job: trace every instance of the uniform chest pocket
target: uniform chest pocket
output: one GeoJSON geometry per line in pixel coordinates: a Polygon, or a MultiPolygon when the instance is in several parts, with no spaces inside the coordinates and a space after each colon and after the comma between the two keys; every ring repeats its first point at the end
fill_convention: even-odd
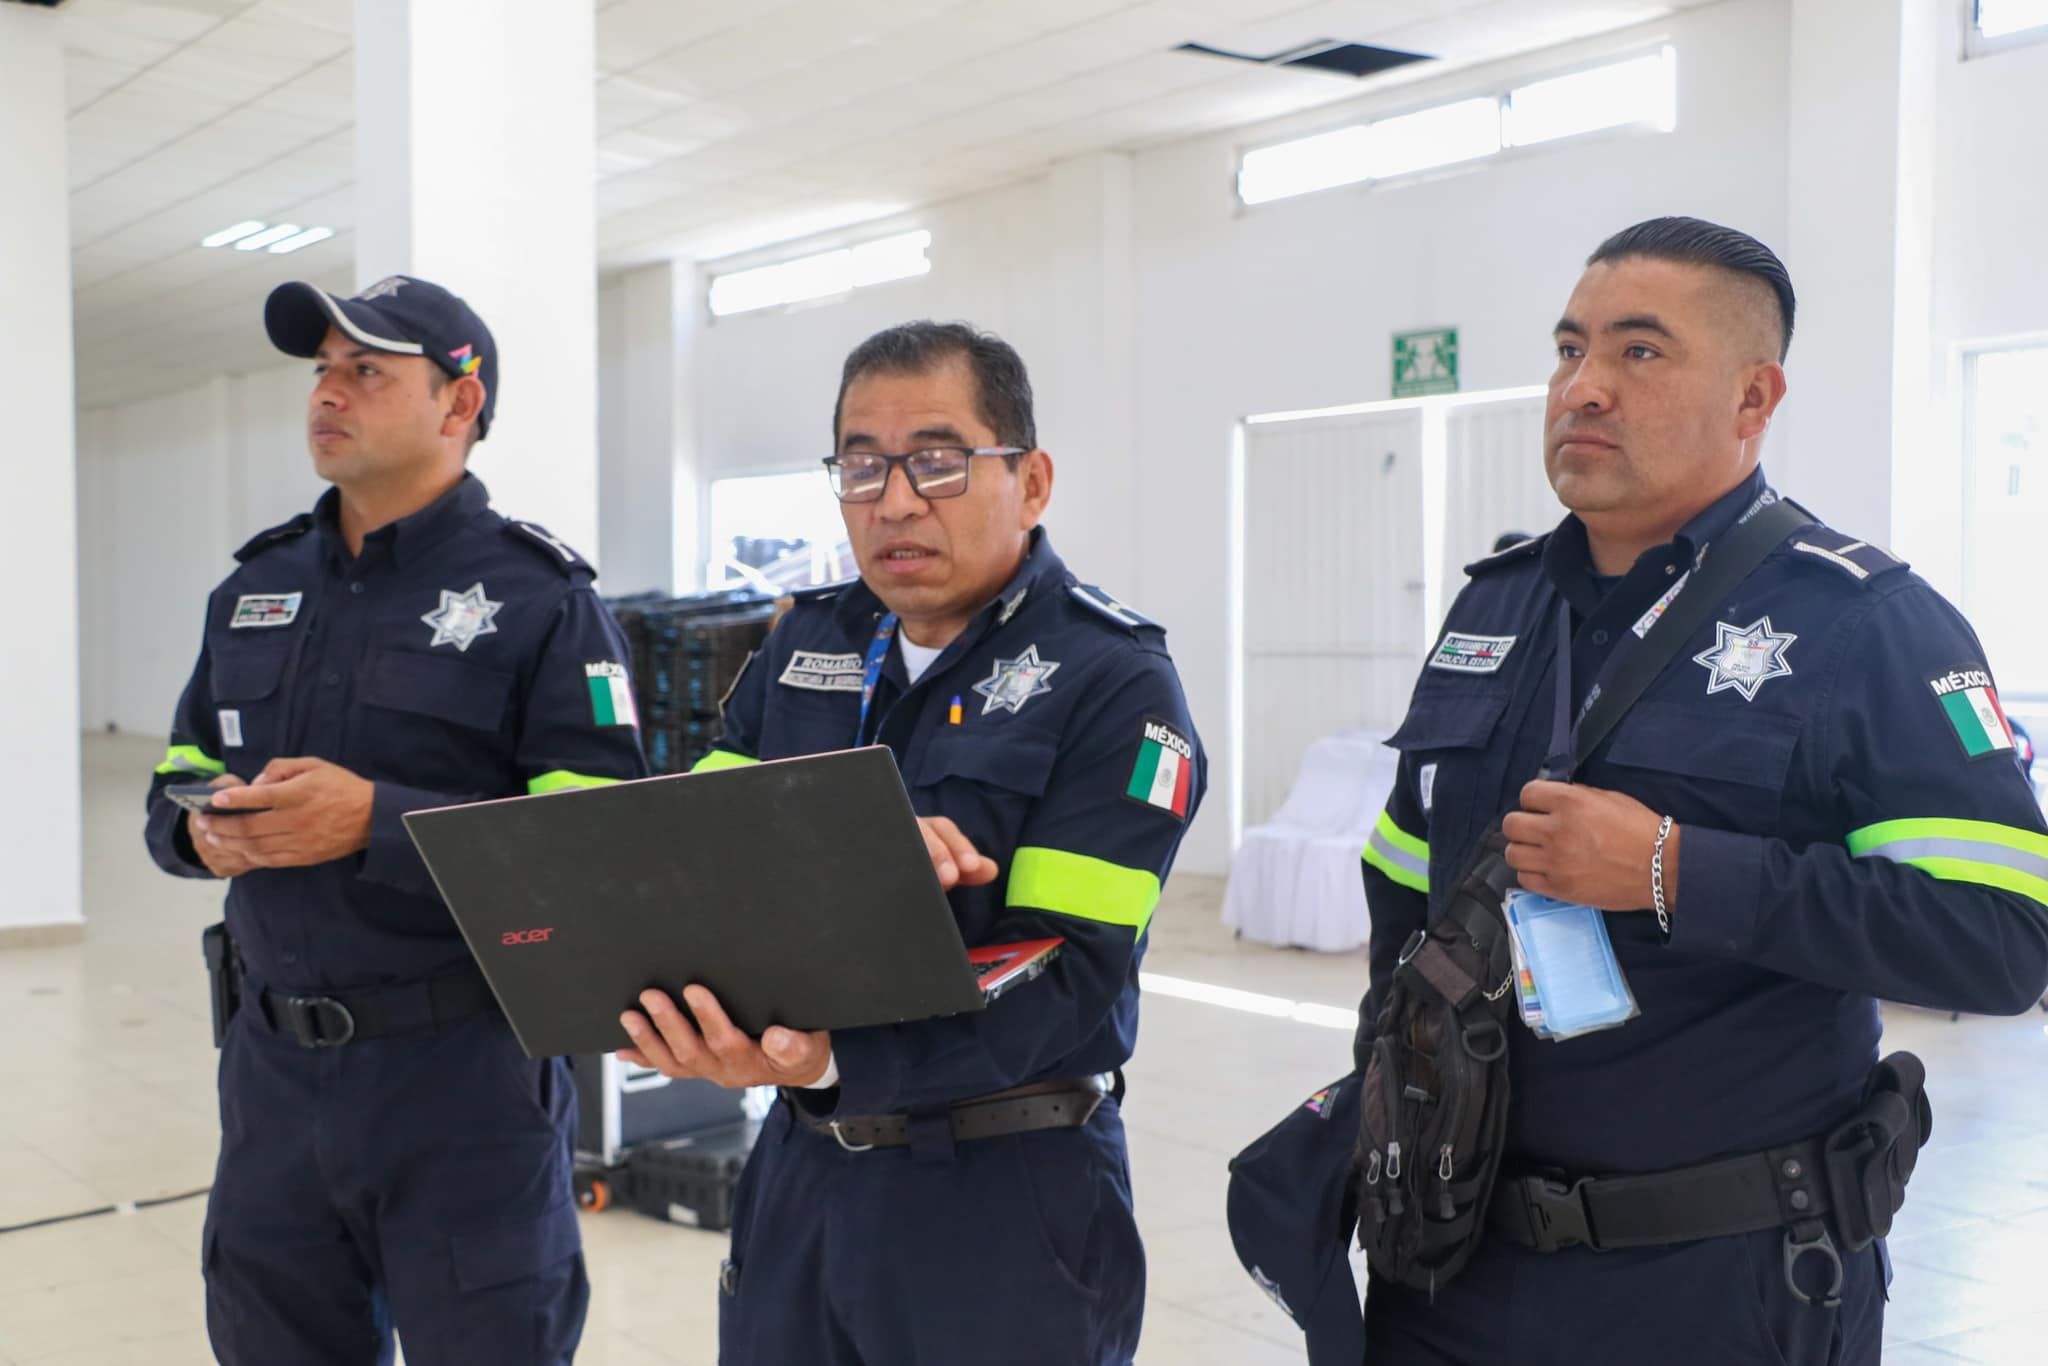
{"type": "MultiPolygon", "coordinates": [[[[1672,792],[1683,794],[1684,819],[1715,822],[1720,828],[1756,834],[1775,830],[1781,797],[1803,726],[1798,716],[1666,701],[1645,701],[1634,707],[1617,728],[1604,760],[1605,764],[1678,777],[1672,792]]],[[[1629,783],[1632,794],[1653,805],[1653,793],[1640,782],[1629,783]]],[[[1661,804],[1662,809],[1679,809],[1681,799],[1674,795],[1661,804]]]]}
{"type": "Polygon", "coordinates": [[[1000,734],[972,733],[963,728],[947,727],[928,741],[914,766],[915,807],[921,815],[942,815],[954,820],[978,849],[1006,863],[1031,805],[1045,794],[1057,755],[1058,737],[1012,726],[1004,726],[1000,734]]]}
{"type": "Polygon", "coordinates": [[[1426,681],[1415,696],[1405,720],[1387,742],[1410,759],[1408,781],[1413,781],[1427,816],[1432,886],[1451,886],[1461,871],[1468,851],[1495,817],[1511,737],[1498,734],[1512,694],[1503,688],[1473,686],[1469,680],[1426,681]]]}
{"type": "Polygon", "coordinates": [[[211,655],[208,685],[216,707],[216,720],[222,743],[222,758],[234,773],[254,772],[278,752],[283,740],[283,678],[291,652],[288,643],[268,643],[258,646],[239,641],[214,649],[211,655]]]}
{"type": "Polygon", "coordinates": [[[477,732],[495,734],[503,725],[515,681],[512,675],[447,656],[437,656],[398,650],[381,650],[371,656],[366,673],[362,696],[367,705],[427,718],[477,732]]]}
{"type": "Polygon", "coordinates": [[[280,687],[289,652],[285,648],[267,646],[259,649],[243,647],[215,651],[212,656],[209,683],[212,696],[221,703],[246,703],[274,700],[280,687]]]}
{"type": "Polygon", "coordinates": [[[1610,763],[1674,773],[1690,777],[1776,789],[1783,786],[1801,729],[1801,720],[1793,716],[1704,707],[1682,703],[1648,701],[1638,704],[1617,728],[1607,756],[1610,763]]]}
{"type": "Polygon", "coordinates": [[[1511,696],[1506,690],[1440,685],[1419,690],[1404,721],[1386,743],[1406,753],[1477,748],[1488,744],[1511,696]]]}

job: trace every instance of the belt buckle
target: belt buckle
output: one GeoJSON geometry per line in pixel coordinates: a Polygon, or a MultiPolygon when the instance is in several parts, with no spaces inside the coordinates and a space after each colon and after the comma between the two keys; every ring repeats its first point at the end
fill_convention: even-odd
{"type": "Polygon", "coordinates": [[[1532,1176],[1518,1182],[1523,1196],[1534,1247],[1540,1253],[1554,1253],[1568,1247],[1582,1245],[1597,1250],[1583,1197],[1584,1178],[1569,1183],[1542,1176],[1532,1176]]]}
{"type": "Polygon", "coordinates": [[[301,1046],[309,1048],[333,1047],[348,1043],[354,1038],[356,1025],[353,1015],[343,1003],[331,997],[291,997],[287,999],[287,1016],[293,1035],[301,1046]]]}

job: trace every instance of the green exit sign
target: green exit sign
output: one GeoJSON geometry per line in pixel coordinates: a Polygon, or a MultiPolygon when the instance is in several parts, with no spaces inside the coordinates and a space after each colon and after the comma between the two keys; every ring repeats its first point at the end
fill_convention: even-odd
{"type": "Polygon", "coordinates": [[[1394,334],[1392,397],[1403,398],[1455,393],[1459,391],[1457,329],[1439,328],[1394,334]]]}

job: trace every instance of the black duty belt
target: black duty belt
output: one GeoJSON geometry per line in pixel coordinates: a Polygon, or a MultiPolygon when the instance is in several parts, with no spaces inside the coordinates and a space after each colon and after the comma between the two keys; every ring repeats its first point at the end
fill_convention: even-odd
{"type": "MultiPolygon", "coordinates": [[[[952,1141],[960,1142],[1048,1129],[1077,1128],[1085,1124],[1112,1090],[1112,1083],[1102,1076],[1048,1080],[957,1101],[930,1116],[948,1122],[952,1141]]],[[[785,1091],[783,1096],[799,1122],[818,1133],[832,1137],[850,1151],[912,1146],[921,1116],[906,1114],[823,1118],[808,1111],[797,1097],[785,1091]]]]}
{"type": "Polygon", "coordinates": [[[494,998],[481,973],[472,969],[410,983],[322,995],[303,995],[265,989],[260,996],[262,1011],[274,1029],[308,1048],[323,1048],[397,1034],[438,1030],[494,1006],[494,998]]]}
{"type": "Polygon", "coordinates": [[[1542,1174],[1501,1178],[1493,1192],[1488,1215],[1490,1231],[1511,1243],[1547,1253],[1578,1245],[1603,1250],[1647,1247],[1787,1227],[1820,1219],[1830,1207],[1822,1144],[1816,1140],[1666,1171],[1634,1175],[1565,1180],[1542,1174]]]}

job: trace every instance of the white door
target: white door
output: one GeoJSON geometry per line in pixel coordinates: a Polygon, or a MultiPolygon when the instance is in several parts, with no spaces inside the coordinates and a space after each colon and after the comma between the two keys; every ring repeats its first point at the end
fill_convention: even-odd
{"type": "Polygon", "coordinates": [[[1402,715],[1425,648],[1424,522],[1421,412],[1408,409],[1248,425],[1244,442],[1242,671],[1242,817],[1246,828],[1264,822],[1282,804],[1310,741],[1353,726],[1390,727],[1402,715]]]}
{"type": "Polygon", "coordinates": [[[1458,405],[1447,413],[1443,554],[1444,610],[1465,582],[1463,566],[1489,554],[1495,539],[1511,530],[1535,535],[1553,528],[1565,515],[1547,481],[1543,465],[1543,429],[1545,399],[1539,396],[1458,405]]]}

